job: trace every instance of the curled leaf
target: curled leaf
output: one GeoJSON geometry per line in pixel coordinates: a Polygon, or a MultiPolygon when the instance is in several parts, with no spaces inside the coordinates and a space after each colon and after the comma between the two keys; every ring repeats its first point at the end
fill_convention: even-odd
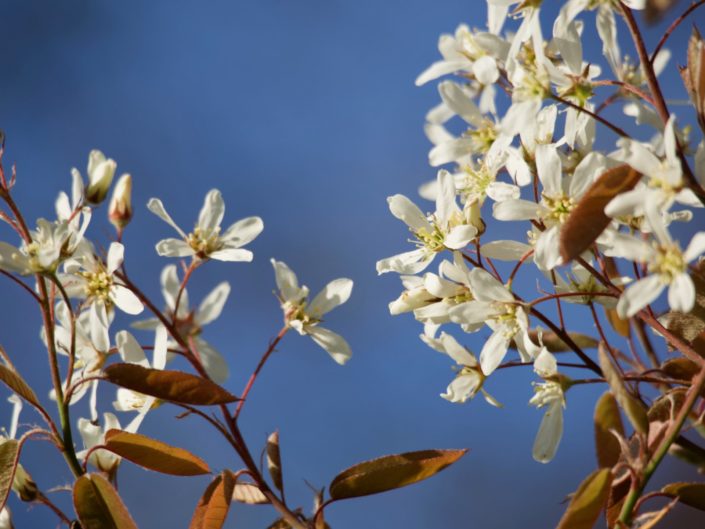
{"type": "Polygon", "coordinates": [[[648,421],[646,409],[642,403],[628,392],[623,380],[611,361],[605,345],[601,342],[598,348],[598,354],[601,368],[614,396],[635,430],[641,433],[648,433],[648,421]]]}
{"type": "Polygon", "coordinates": [[[0,380],[4,383],[15,393],[31,404],[35,407],[41,407],[38,398],[32,389],[16,371],[0,363],[0,380]]]}
{"type": "Polygon", "coordinates": [[[610,469],[599,469],[590,474],[581,484],[573,496],[565,512],[558,525],[557,529],[592,529],[607,501],[608,495],[612,481],[612,474],[610,469]]]}
{"type": "Polygon", "coordinates": [[[334,478],[329,487],[331,499],[337,500],[374,494],[403,487],[425,479],[439,472],[460,459],[468,450],[425,450],[394,455],[390,455],[357,464],[343,471],[334,478]]]}
{"type": "Polygon", "coordinates": [[[605,206],[615,197],[619,194],[631,190],[637,183],[641,175],[628,165],[624,164],[609,169],[596,179],[571,212],[561,229],[559,246],[563,262],[567,263],[578,257],[591,246],[609,224],[611,220],[604,212],[605,206]]]}
{"type": "Polygon", "coordinates": [[[204,461],[185,449],[175,447],[140,434],[127,432],[122,430],[113,429],[106,432],[104,445],[106,449],[132,462],[145,468],[166,474],[181,476],[195,476],[209,473],[210,469],[204,461]]]}
{"type": "Polygon", "coordinates": [[[594,415],[595,437],[595,442],[598,464],[600,468],[611,468],[618,462],[621,452],[620,444],[613,431],[624,438],[624,429],[617,402],[613,394],[609,391],[604,393],[598,401],[596,406],[594,415]]]}
{"type": "Polygon", "coordinates": [[[127,363],[119,363],[107,367],[104,372],[106,378],[111,382],[122,387],[147,395],[171,402],[193,405],[215,405],[235,402],[238,398],[210,380],[184,372],[146,368],[139,365],[127,363]]]}
{"type": "Polygon", "coordinates": [[[74,506],[80,522],[82,529],[137,529],[136,525],[118,494],[111,484],[99,474],[85,474],[74,483],[73,496],[74,506]]]}
{"type": "Polygon", "coordinates": [[[226,520],[231,502],[235,480],[232,474],[229,470],[225,470],[214,479],[207,487],[196,508],[188,529],[220,529],[226,520]]]}
{"type": "Polygon", "coordinates": [[[282,491],[283,487],[283,482],[280,453],[279,444],[279,434],[277,430],[268,437],[266,445],[267,465],[269,473],[276,488],[282,491]]]}
{"type": "Polygon", "coordinates": [[[232,497],[232,500],[235,501],[246,504],[254,505],[259,504],[267,504],[271,502],[258,487],[251,483],[238,482],[234,486],[232,497]]]}

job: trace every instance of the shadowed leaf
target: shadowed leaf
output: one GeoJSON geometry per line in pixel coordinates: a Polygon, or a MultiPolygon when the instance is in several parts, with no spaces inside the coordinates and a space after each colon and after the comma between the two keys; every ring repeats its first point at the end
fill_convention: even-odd
{"type": "Polygon", "coordinates": [[[74,506],[80,522],[82,529],[138,529],[115,489],[106,479],[97,474],[87,474],[80,477],[74,484],[73,495],[74,506]]]}
{"type": "Polygon", "coordinates": [[[595,442],[598,465],[602,468],[611,468],[618,462],[621,452],[620,444],[612,432],[613,431],[624,437],[624,429],[617,402],[614,396],[611,392],[605,392],[598,401],[596,406],[594,415],[595,437],[595,442]]]}
{"type": "Polygon", "coordinates": [[[665,486],[661,489],[662,492],[671,496],[678,497],[680,502],[697,509],[705,511],[705,483],[695,483],[680,482],[676,483],[672,483],[665,486]]]}
{"type": "Polygon", "coordinates": [[[119,363],[110,366],[104,370],[104,374],[109,381],[119,386],[167,401],[193,405],[214,405],[234,402],[239,399],[220,386],[209,380],[184,372],[146,368],[135,364],[119,363]]]}
{"type": "Polygon", "coordinates": [[[337,500],[374,494],[403,487],[425,479],[439,472],[460,459],[468,450],[425,450],[381,457],[380,458],[360,463],[347,469],[336,476],[329,486],[330,495],[333,500],[337,500]]]}
{"type": "Polygon", "coordinates": [[[31,404],[36,407],[40,407],[39,401],[36,395],[32,389],[16,371],[4,365],[0,364],[0,380],[3,382],[15,393],[31,404]]]}
{"type": "Polygon", "coordinates": [[[681,68],[680,72],[687,90],[696,110],[697,119],[702,130],[705,131],[705,42],[697,30],[694,26],[688,45],[687,54],[687,63],[686,67],[681,68]]]}
{"type": "Polygon", "coordinates": [[[667,11],[675,5],[679,0],[646,0],[644,14],[645,19],[651,24],[657,23],[663,18],[667,11]]]}
{"type": "Polygon", "coordinates": [[[185,449],[175,447],[143,435],[120,430],[112,429],[105,434],[105,448],[110,451],[132,462],[145,468],[166,474],[181,476],[192,476],[206,474],[210,472],[208,465],[202,460],[185,449]]]}
{"type": "Polygon", "coordinates": [[[592,529],[606,503],[612,480],[612,475],[610,469],[601,469],[595,471],[583,481],[573,496],[569,505],[559,523],[557,529],[592,529]]]}
{"type": "Polygon", "coordinates": [[[642,433],[648,433],[648,422],[647,413],[642,403],[629,393],[620,375],[617,371],[609,357],[606,346],[601,342],[598,348],[599,363],[605,377],[618,403],[628,418],[634,429],[642,433]]]}
{"type": "Polygon", "coordinates": [[[5,505],[10,490],[12,486],[17,466],[19,460],[20,444],[17,440],[11,439],[6,439],[0,445],[0,509],[5,505]]]}
{"type": "Polygon", "coordinates": [[[207,487],[196,508],[188,529],[220,529],[226,520],[231,502],[235,480],[231,472],[226,469],[214,479],[207,487]]]}
{"type": "Polygon", "coordinates": [[[619,194],[632,189],[638,181],[641,175],[628,165],[624,164],[607,170],[599,177],[594,182],[571,212],[561,229],[560,236],[560,251],[563,262],[567,263],[578,257],[595,241],[612,220],[604,214],[604,208],[613,198],[619,194]]]}

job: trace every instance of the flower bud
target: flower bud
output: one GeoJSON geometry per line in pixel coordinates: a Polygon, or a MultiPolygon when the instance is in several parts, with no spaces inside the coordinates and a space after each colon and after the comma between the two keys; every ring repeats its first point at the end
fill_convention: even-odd
{"type": "Polygon", "coordinates": [[[96,205],[102,202],[106,197],[114,176],[117,165],[115,161],[111,159],[106,159],[103,153],[98,150],[93,150],[89,155],[89,160],[87,169],[89,182],[85,192],[86,200],[91,204],[96,205]]]}
{"type": "Polygon", "coordinates": [[[18,495],[23,502],[31,502],[36,500],[38,496],[38,490],[36,484],[28,472],[26,472],[22,465],[18,463],[15,473],[12,488],[18,495]]]}
{"type": "Polygon", "coordinates": [[[131,204],[131,192],[132,188],[131,175],[127,174],[123,174],[119,179],[115,187],[111,198],[108,215],[109,220],[115,227],[119,231],[125,228],[131,220],[133,214],[131,204]]]}

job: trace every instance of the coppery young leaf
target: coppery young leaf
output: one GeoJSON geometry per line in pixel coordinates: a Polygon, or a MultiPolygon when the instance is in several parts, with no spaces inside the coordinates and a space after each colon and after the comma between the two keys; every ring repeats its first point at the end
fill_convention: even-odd
{"type": "MultiPolygon", "coordinates": [[[[611,327],[621,336],[628,338],[631,334],[631,330],[629,320],[627,319],[620,318],[615,308],[613,307],[603,307],[607,319],[611,327]]],[[[609,279],[616,279],[620,277],[616,262],[614,258],[610,256],[604,256],[603,259],[606,274],[609,279]]]]}
{"type": "Polygon", "coordinates": [[[283,487],[283,482],[279,442],[279,434],[277,430],[268,437],[266,445],[267,465],[269,473],[276,488],[282,491],[283,487]]]}
{"type": "Polygon", "coordinates": [[[223,525],[227,517],[231,502],[235,484],[235,480],[232,474],[229,470],[225,470],[214,479],[207,487],[196,508],[188,529],[220,529],[223,525]]]}
{"type": "Polygon", "coordinates": [[[12,486],[16,470],[19,460],[20,444],[17,440],[11,439],[6,439],[0,445],[0,509],[5,506],[7,498],[12,486]]]}
{"type": "Polygon", "coordinates": [[[620,375],[614,366],[610,358],[604,343],[600,343],[598,350],[598,354],[601,368],[614,396],[635,430],[642,433],[648,433],[648,420],[646,410],[642,403],[629,393],[620,375]]]}
{"type": "Polygon", "coordinates": [[[613,432],[615,432],[623,437],[624,435],[624,429],[617,402],[613,394],[609,391],[604,393],[597,402],[594,415],[595,441],[597,460],[600,468],[611,468],[618,462],[621,452],[621,448],[619,442],[613,432]]]}
{"type": "Polygon", "coordinates": [[[104,370],[105,377],[111,382],[122,387],[167,401],[192,405],[214,405],[236,402],[238,398],[210,380],[184,372],[146,368],[139,365],[127,363],[119,363],[110,366],[104,370]]]}
{"type": "Polygon", "coordinates": [[[558,525],[557,529],[592,529],[606,503],[613,476],[610,469],[598,469],[588,476],[581,484],[573,496],[565,512],[558,525]]]}
{"type": "Polygon", "coordinates": [[[106,432],[104,444],[106,449],[132,462],[145,468],[166,474],[181,476],[195,476],[209,473],[210,469],[204,461],[185,449],[175,447],[140,434],[113,429],[106,432]]]}
{"type": "Polygon", "coordinates": [[[679,482],[677,483],[672,483],[665,486],[661,489],[661,492],[674,497],[678,497],[679,501],[684,504],[700,510],[705,511],[705,483],[697,483],[679,482]]]}
{"type": "Polygon", "coordinates": [[[563,262],[567,263],[578,257],[591,246],[612,220],[604,214],[604,207],[618,194],[631,190],[642,176],[626,164],[609,169],[596,179],[569,215],[560,232],[560,251],[563,262]]]}
{"type": "Polygon", "coordinates": [[[16,371],[0,363],[0,381],[4,382],[12,391],[35,407],[40,407],[39,401],[36,395],[32,389],[16,371]]]}
{"type": "Polygon", "coordinates": [[[136,525],[118,494],[111,484],[99,474],[85,474],[75,482],[73,490],[73,501],[82,529],[137,529],[136,525]]]}
{"type": "Polygon", "coordinates": [[[678,0],[646,0],[644,15],[648,23],[658,23],[663,18],[667,11],[675,5],[678,0]]]}
{"type": "Polygon", "coordinates": [[[702,38],[697,29],[694,27],[688,44],[686,73],[682,73],[686,87],[694,104],[700,126],[705,132],[705,42],[702,38]]]}
{"type": "Polygon", "coordinates": [[[233,491],[232,500],[235,501],[246,504],[254,505],[259,504],[267,504],[271,502],[258,487],[251,483],[237,482],[234,487],[233,491]]]}
{"type": "Polygon", "coordinates": [[[691,360],[684,357],[680,357],[667,360],[661,365],[660,370],[669,378],[686,382],[691,381],[694,376],[699,372],[699,367],[691,360]]]}
{"type": "Polygon", "coordinates": [[[334,500],[364,496],[395,489],[418,482],[432,476],[458,460],[465,454],[468,450],[425,450],[381,457],[376,459],[360,463],[345,470],[336,476],[329,486],[330,496],[334,500]]]}

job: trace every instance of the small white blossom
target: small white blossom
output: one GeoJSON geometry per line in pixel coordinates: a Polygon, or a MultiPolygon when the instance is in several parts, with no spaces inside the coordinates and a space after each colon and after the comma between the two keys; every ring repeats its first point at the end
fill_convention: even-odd
{"type": "Polygon", "coordinates": [[[148,203],[148,209],[175,229],[182,239],[171,238],[160,241],[156,246],[157,253],[161,256],[172,257],[191,257],[199,259],[211,259],[234,262],[243,261],[247,262],[252,261],[253,255],[251,251],[241,248],[257,237],[263,229],[262,219],[258,217],[249,217],[236,222],[221,234],[221,223],[223,219],[225,208],[220,191],[213,189],[206,196],[193,232],[187,234],[177,225],[166,211],[160,199],[152,198],[148,203]]]}
{"type": "Polygon", "coordinates": [[[278,295],[286,324],[302,335],[308,335],[332,357],[339,364],[344,365],[350,358],[352,353],[348,344],[341,336],[325,328],[319,326],[323,316],[336,307],[346,302],[351,295],[353,284],[352,280],[345,278],[336,279],[327,284],[322,291],[309,302],[309,289],[305,286],[299,286],[298,280],[295,274],[285,263],[272,259],[278,291],[278,295]]]}

